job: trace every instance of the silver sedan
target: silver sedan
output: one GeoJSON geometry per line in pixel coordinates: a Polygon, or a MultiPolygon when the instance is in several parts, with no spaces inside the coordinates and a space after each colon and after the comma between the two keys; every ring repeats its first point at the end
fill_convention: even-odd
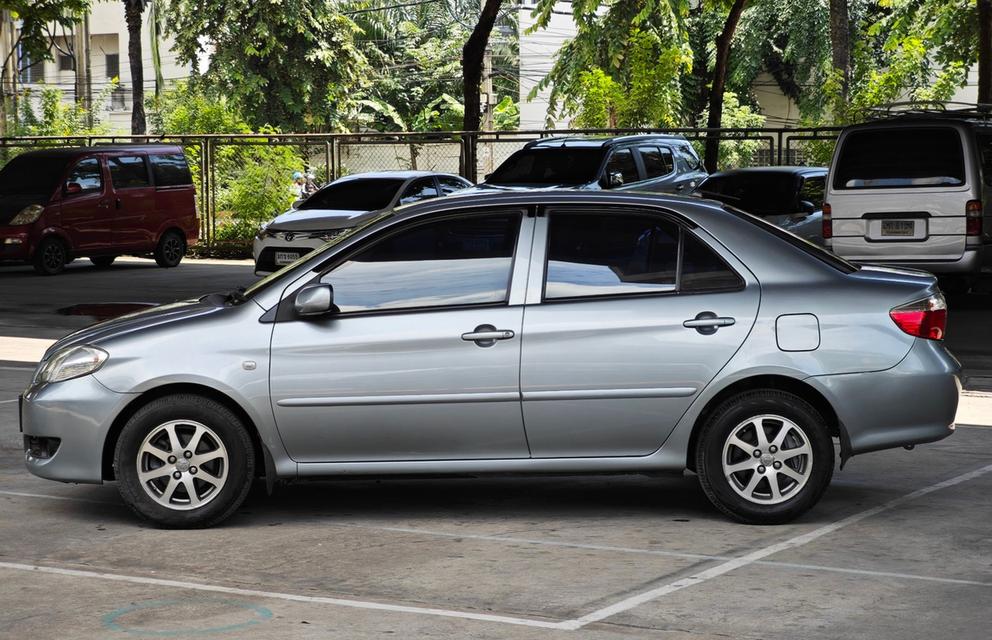
{"type": "Polygon", "coordinates": [[[845,262],[755,217],[706,200],[629,194],[541,192],[450,197],[404,207],[371,220],[246,290],[168,305],[93,326],[62,339],[48,351],[22,401],[21,414],[28,470],[52,480],[98,483],[115,479],[125,502],[138,514],[165,527],[195,527],[216,524],[236,511],[257,475],[270,481],[315,476],[412,474],[696,472],[712,504],[731,517],[747,523],[781,523],[815,506],[834,474],[836,439],[842,459],[875,450],[935,441],[952,434],[959,389],[959,365],[943,346],[947,307],[932,275],[908,270],[861,267],[845,262]]]}

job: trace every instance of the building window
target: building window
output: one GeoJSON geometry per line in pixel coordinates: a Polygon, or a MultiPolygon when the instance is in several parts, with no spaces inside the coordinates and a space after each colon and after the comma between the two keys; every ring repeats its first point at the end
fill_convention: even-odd
{"type": "Polygon", "coordinates": [[[118,77],[120,73],[119,68],[119,54],[115,53],[116,54],[105,54],[105,61],[106,77],[110,79],[118,77]]]}
{"type": "Polygon", "coordinates": [[[44,74],[45,68],[45,64],[44,60],[33,61],[28,53],[22,49],[19,54],[19,80],[21,84],[42,83],[45,79],[44,74]]]}
{"type": "Polygon", "coordinates": [[[59,53],[58,58],[58,69],[60,72],[65,71],[75,71],[75,61],[73,56],[59,53]]]}

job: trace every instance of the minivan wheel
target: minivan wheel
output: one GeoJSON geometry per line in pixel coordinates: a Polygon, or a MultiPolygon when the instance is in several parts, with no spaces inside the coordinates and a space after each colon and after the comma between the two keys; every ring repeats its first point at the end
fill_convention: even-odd
{"type": "Polygon", "coordinates": [[[126,423],[116,444],[114,456],[114,467],[120,494],[127,505],[140,516],[166,528],[194,528],[209,527],[226,519],[242,504],[250,489],[255,467],[254,451],[246,426],[229,408],[213,400],[191,394],[179,394],[156,399],[139,409],[126,423]]]}
{"type": "Polygon", "coordinates": [[[834,448],[829,429],[819,412],[799,396],[776,390],[746,392],[727,400],[716,409],[703,427],[696,450],[696,467],[703,490],[716,507],[734,519],[751,524],[776,524],[788,522],[807,511],[818,502],[831,480],[834,463],[834,448]]]}
{"type": "Polygon", "coordinates": [[[92,264],[99,268],[106,268],[112,265],[115,260],[117,256],[95,256],[89,258],[92,264]]]}
{"type": "Polygon", "coordinates": [[[36,272],[43,275],[55,275],[61,273],[69,262],[68,253],[65,243],[55,237],[50,237],[43,239],[36,250],[33,259],[33,267],[36,272]]]}
{"type": "Polygon", "coordinates": [[[160,267],[169,268],[178,266],[186,252],[186,244],[185,239],[181,234],[174,230],[170,230],[163,234],[155,250],[154,255],[156,262],[160,267]]]}

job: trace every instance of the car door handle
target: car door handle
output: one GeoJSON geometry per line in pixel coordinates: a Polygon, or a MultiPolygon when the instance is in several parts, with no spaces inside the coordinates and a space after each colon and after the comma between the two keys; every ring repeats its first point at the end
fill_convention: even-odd
{"type": "Polygon", "coordinates": [[[700,312],[695,318],[683,321],[683,327],[696,329],[700,334],[709,335],[715,333],[718,328],[735,325],[736,320],[732,317],[718,317],[715,313],[709,312],[700,312]]]}
{"type": "Polygon", "coordinates": [[[122,207],[122,202],[120,198],[115,199],[115,203],[116,209],[120,210],[122,207]]]}
{"type": "Polygon", "coordinates": [[[470,332],[461,334],[461,340],[474,342],[479,346],[487,347],[493,345],[497,341],[511,339],[515,336],[515,332],[511,330],[500,330],[491,325],[480,325],[470,332]]]}

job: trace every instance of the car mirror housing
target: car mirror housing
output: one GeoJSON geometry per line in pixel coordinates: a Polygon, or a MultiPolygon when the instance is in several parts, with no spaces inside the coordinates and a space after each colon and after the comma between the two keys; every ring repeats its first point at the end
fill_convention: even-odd
{"type": "Polygon", "coordinates": [[[72,195],[77,194],[82,192],[82,188],[80,184],[75,182],[68,182],[65,186],[65,195],[72,195]]]}
{"type": "Polygon", "coordinates": [[[329,284],[313,284],[303,287],[296,295],[294,301],[294,309],[297,315],[302,317],[317,316],[329,313],[334,309],[333,296],[333,287],[329,284]]]}
{"type": "Polygon", "coordinates": [[[622,173],[618,172],[609,172],[602,181],[602,187],[609,189],[619,187],[623,185],[624,181],[622,173]]]}

